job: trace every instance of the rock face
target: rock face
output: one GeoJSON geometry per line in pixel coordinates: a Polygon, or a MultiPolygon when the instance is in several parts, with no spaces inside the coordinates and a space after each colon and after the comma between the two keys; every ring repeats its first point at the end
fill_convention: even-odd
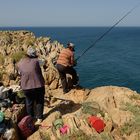
{"type": "MultiPolygon", "coordinates": [[[[55,67],[55,63],[61,50],[63,47],[63,45],[56,41],[52,42],[50,38],[46,37],[42,37],[36,38],[32,32],[26,31],[0,31],[0,81],[3,81],[6,86],[18,84],[18,77],[15,81],[9,78],[14,71],[13,60],[18,61],[22,58],[26,51],[29,46],[34,46],[37,50],[41,62],[47,61],[46,68],[45,70],[42,66],[42,69],[45,80],[46,93],[45,95],[46,97],[53,96],[53,98],[49,98],[45,98],[44,119],[41,125],[34,134],[27,138],[29,140],[38,140],[49,139],[53,140],[64,139],[70,140],[85,139],[108,140],[133,140],[140,139],[140,118],[139,120],[140,112],[140,95],[133,91],[127,88],[123,87],[110,86],[100,87],[91,90],[87,89],[79,88],[71,89],[67,94],[63,94],[61,87],[60,89],[61,84],[60,80],[59,75],[55,67]],[[104,130],[100,133],[97,133],[96,129],[88,122],[88,117],[95,116],[101,119],[105,124],[104,130]],[[54,122],[58,119],[63,122],[63,130],[65,129],[64,133],[61,132],[60,129],[56,129],[54,122]],[[50,103],[49,108],[46,103],[48,99],[49,99],[50,103]]],[[[14,120],[18,121],[18,113],[14,116],[14,120]]]]}
{"type": "MultiPolygon", "coordinates": [[[[46,37],[42,37],[36,38],[32,32],[26,31],[0,31],[0,75],[0,80],[3,81],[6,86],[13,84],[13,82],[9,77],[11,73],[14,73],[14,69],[13,60],[18,61],[23,57],[26,52],[27,48],[31,46],[35,47],[38,53],[40,61],[47,61],[47,66],[46,70],[43,70],[44,78],[45,76],[46,85],[50,86],[50,88],[54,89],[58,87],[59,85],[59,76],[57,70],[56,70],[54,65],[58,56],[59,53],[63,47],[63,45],[56,41],[51,42],[50,38],[46,37]]],[[[15,83],[17,82],[15,79],[15,83]]]]}
{"type": "Polygon", "coordinates": [[[111,116],[114,123],[120,126],[124,124],[127,121],[129,121],[132,115],[133,114],[129,114],[131,113],[127,111],[123,111],[119,109],[122,107],[122,103],[124,104],[128,102],[133,103],[130,98],[134,93],[130,90],[126,88],[121,88],[109,86],[110,87],[106,87],[96,88],[92,90],[87,100],[85,101],[97,101],[100,106],[100,108],[106,112],[111,116]]]}
{"type": "Polygon", "coordinates": [[[29,137],[29,139],[35,139],[36,134],[37,135],[41,135],[37,132],[41,132],[42,136],[44,137],[49,135],[50,133],[50,138],[53,139],[62,139],[63,137],[67,137],[67,139],[72,139],[71,136],[76,138],[74,139],[78,139],[80,136],[75,134],[76,132],[79,133],[83,132],[85,134],[79,134],[86,139],[91,137],[91,138],[95,137],[95,139],[100,140],[108,139],[115,140],[127,140],[129,139],[134,140],[139,138],[139,129],[138,127],[137,129],[135,125],[134,131],[129,125],[129,121],[130,123],[136,116],[136,114],[128,108],[128,110],[126,104],[128,104],[132,106],[138,106],[136,107],[140,109],[140,95],[133,91],[129,89],[124,87],[107,86],[105,87],[99,87],[91,90],[85,89],[73,89],[69,92],[63,96],[62,89],[51,90],[53,96],[61,98],[67,100],[65,101],[70,100],[74,102],[70,104],[64,102],[60,100],[56,100],[55,102],[51,102],[51,104],[55,107],[51,109],[46,107],[44,113],[50,114],[44,120],[42,124],[42,126],[50,126],[50,127],[46,129],[41,127],[39,129],[36,133],[29,137]],[[97,133],[95,129],[89,125],[88,120],[87,122],[88,117],[92,115],[93,114],[98,117],[104,121],[105,125],[104,131],[100,133],[97,133]],[[63,120],[64,124],[68,126],[69,127],[69,131],[64,135],[59,132],[59,130],[56,130],[53,125],[53,121],[56,120],[57,113],[58,111],[60,112],[62,120],[63,120]],[[126,129],[130,129],[132,132],[128,134],[124,132],[128,132],[127,131],[123,131],[126,125],[127,123],[128,125],[126,129]],[[85,106],[87,110],[83,110],[85,106]]]}

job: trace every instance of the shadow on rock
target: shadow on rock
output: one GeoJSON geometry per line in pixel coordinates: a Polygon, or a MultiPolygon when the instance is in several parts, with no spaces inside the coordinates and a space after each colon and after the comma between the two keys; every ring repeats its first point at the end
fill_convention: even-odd
{"type": "Polygon", "coordinates": [[[82,105],[77,103],[75,103],[72,101],[62,101],[52,109],[46,114],[44,114],[44,119],[48,117],[52,112],[58,111],[63,115],[67,114],[68,113],[72,113],[80,109],[82,105]]]}

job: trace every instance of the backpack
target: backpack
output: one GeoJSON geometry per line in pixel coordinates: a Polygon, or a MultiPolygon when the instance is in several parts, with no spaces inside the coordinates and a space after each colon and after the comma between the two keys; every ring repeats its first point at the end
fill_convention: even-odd
{"type": "Polygon", "coordinates": [[[32,117],[28,115],[29,116],[26,116],[23,118],[22,119],[18,124],[18,126],[23,137],[26,138],[30,136],[32,133],[33,135],[33,133],[35,130],[35,126],[33,120],[33,118],[32,117]]]}

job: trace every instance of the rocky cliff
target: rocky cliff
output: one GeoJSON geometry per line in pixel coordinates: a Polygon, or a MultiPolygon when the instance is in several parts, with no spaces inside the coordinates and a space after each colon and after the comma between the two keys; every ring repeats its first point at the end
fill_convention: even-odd
{"type": "Polygon", "coordinates": [[[64,46],[57,41],[51,41],[51,39],[47,37],[42,37],[36,38],[32,32],[26,31],[0,31],[0,80],[3,81],[6,86],[8,86],[12,84],[14,84],[19,80],[13,80],[9,78],[11,73],[13,74],[14,72],[14,66],[13,62],[14,60],[17,62],[23,57],[26,52],[27,48],[31,46],[35,47],[38,53],[39,57],[39,59],[43,61],[47,61],[47,69],[43,70],[44,78],[45,76],[46,86],[47,84],[50,88],[54,89],[58,88],[59,82],[59,76],[54,66],[54,64],[57,58],[59,53],[63,47],[64,46]]]}
{"type": "Polygon", "coordinates": [[[39,55],[39,59],[47,61],[47,69],[42,69],[45,78],[46,86],[46,91],[45,100],[46,100],[44,112],[44,119],[41,125],[34,134],[29,137],[28,136],[28,140],[49,140],[47,139],[56,140],[79,140],[77,139],[85,140],[89,139],[94,140],[140,140],[140,95],[136,92],[124,87],[108,86],[104,87],[100,87],[90,90],[81,88],[81,87],[73,89],[69,92],[67,94],[63,94],[61,87],[59,76],[54,64],[60,52],[63,47],[63,45],[56,41],[51,41],[51,39],[47,37],[42,37],[36,38],[33,33],[26,31],[1,31],[0,34],[0,79],[7,86],[15,84],[18,84],[18,77],[16,80],[12,80],[9,78],[10,74],[14,72],[13,60],[18,61],[23,57],[26,51],[29,46],[34,46],[37,50],[39,55]],[[96,116],[104,122],[105,126],[101,132],[97,132],[95,128],[90,124],[89,125],[88,118],[91,116],[96,116]],[[54,123],[57,119],[61,119],[67,127],[67,132],[63,134],[55,127],[54,123]],[[51,102],[49,107],[47,103],[48,99],[51,102]],[[51,98],[47,97],[54,96],[51,98]]]}

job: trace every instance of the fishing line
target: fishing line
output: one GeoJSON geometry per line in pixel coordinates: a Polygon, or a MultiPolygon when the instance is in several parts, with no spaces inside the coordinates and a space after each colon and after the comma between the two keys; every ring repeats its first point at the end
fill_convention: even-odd
{"type": "Polygon", "coordinates": [[[82,52],[80,56],[77,57],[76,61],[78,61],[86,52],[97,44],[97,42],[98,42],[105,36],[118,24],[126,17],[131,13],[134,11],[132,10],[134,10],[138,7],[140,6],[140,3],[138,4],[131,9],[121,18],[112,26],[105,32],[96,40],[94,40],[96,41],[92,44],[82,52]]]}

